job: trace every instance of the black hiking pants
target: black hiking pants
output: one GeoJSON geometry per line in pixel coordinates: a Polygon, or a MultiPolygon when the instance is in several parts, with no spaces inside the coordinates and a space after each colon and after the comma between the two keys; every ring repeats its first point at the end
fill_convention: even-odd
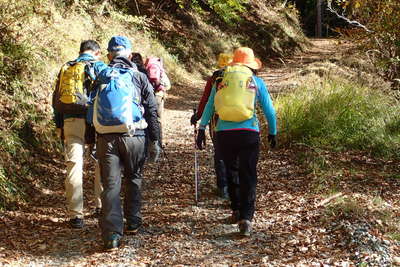
{"type": "Polygon", "coordinates": [[[128,224],[131,223],[141,222],[142,218],[141,213],[141,209],[142,199],[141,195],[142,177],[142,171],[145,159],[145,136],[129,136],[121,134],[99,134],[97,140],[97,154],[100,167],[101,179],[104,189],[101,195],[102,206],[102,210],[99,222],[103,239],[106,239],[112,232],[123,235],[123,216],[126,218],[128,224]],[[121,187],[121,172],[123,166],[125,194],[124,195],[124,215],[122,211],[120,195],[121,187]]]}
{"type": "Polygon", "coordinates": [[[226,174],[226,170],[222,155],[220,148],[217,143],[217,139],[215,135],[212,139],[214,150],[214,166],[216,177],[216,182],[218,189],[222,190],[222,189],[228,185],[226,174]]]}
{"type": "Polygon", "coordinates": [[[217,132],[217,143],[220,149],[226,168],[228,184],[228,190],[231,202],[231,210],[238,210],[240,214],[240,220],[245,219],[251,221],[254,215],[255,209],[256,190],[257,180],[257,173],[256,168],[258,163],[260,138],[258,132],[242,130],[234,130],[230,131],[221,131],[217,132]],[[238,183],[235,178],[237,171],[239,176],[238,183]]]}

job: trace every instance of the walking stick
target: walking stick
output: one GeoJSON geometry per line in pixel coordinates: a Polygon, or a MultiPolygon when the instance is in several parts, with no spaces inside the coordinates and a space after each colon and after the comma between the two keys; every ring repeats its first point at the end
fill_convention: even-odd
{"type": "MultiPolygon", "coordinates": [[[[194,124],[194,136],[195,160],[194,165],[195,173],[194,177],[195,189],[195,200],[196,206],[198,206],[199,198],[199,181],[200,179],[199,174],[199,170],[198,157],[196,144],[197,132],[197,124],[194,124]]],[[[196,113],[196,109],[193,109],[194,114],[196,113]]]]}

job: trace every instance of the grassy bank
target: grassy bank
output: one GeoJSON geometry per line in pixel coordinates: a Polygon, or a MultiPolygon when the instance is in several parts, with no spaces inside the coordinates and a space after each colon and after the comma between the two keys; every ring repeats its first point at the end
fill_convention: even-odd
{"type": "Polygon", "coordinates": [[[324,76],[310,75],[296,90],[277,99],[276,103],[280,119],[280,138],[282,143],[287,144],[301,143],[312,147],[337,151],[345,151],[354,150],[363,151],[376,156],[399,157],[400,139],[400,122],[399,118],[400,110],[397,100],[381,90],[362,85],[356,81],[333,75],[324,76]]]}

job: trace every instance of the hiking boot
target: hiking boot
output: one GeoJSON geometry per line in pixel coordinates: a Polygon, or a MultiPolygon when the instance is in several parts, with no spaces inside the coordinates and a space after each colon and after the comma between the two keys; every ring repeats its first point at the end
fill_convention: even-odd
{"type": "Polygon", "coordinates": [[[230,216],[226,219],[226,223],[229,224],[235,224],[239,222],[239,220],[240,214],[238,210],[234,210],[230,216]]]}
{"type": "Polygon", "coordinates": [[[84,224],[84,222],[82,218],[79,218],[77,217],[69,220],[69,225],[73,228],[78,229],[83,228],[84,224]]]}
{"type": "Polygon", "coordinates": [[[251,233],[252,229],[251,222],[248,220],[240,220],[238,224],[241,236],[249,237],[251,233]]]}
{"type": "Polygon", "coordinates": [[[111,233],[111,235],[105,240],[104,241],[104,246],[105,250],[112,250],[116,249],[120,246],[121,240],[121,235],[120,235],[116,233],[111,233]]]}
{"type": "Polygon", "coordinates": [[[125,231],[128,234],[133,234],[137,232],[138,232],[138,231],[142,225],[142,221],[140,220],[138,220],[131,223],[128,223],[125,231]]]}

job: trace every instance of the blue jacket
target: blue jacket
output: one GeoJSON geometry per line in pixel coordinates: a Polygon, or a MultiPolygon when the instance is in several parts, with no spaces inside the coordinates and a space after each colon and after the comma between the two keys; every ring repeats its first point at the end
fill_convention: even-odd
{"type": "MultiPolygon", "coordinates": [[[[269,134],[275,135],[277,134],[276,119],[276,115],[274,107],[266,85],[262,79],[254,75],[253,74],[253,78],[256,83],[257,89],[257,93],[256,98],[261,106],[263,112],[268,122],[269,134]]],[[[247,120],[240,122],[236,122],[226,121],[218,119],[217,125],[215,131],[239,130],[243,130],[254,131],[259,132],[259,122],[257,118],[256,113],[254,113],[253,117],[247,120]]],[[[205,129],[215,111],[214,100],[216,92],[216,87],[214,83],[212,90],[201,119],[200,125],[200,129],[205,129]]],[[[256,105],[256,100],[254,104],[256,105]]]]}
{"type": "MultiPolygon", "coordinates": [[[[85,118],[85,115],[80,115],[64,114],[60,113],[55,110],[54,111],[54,119],[56,126],[56,128],[62,128],[64,119],[71,118],[85,118]]],[[[100,72],[108,66],[102,61],[96,61],[93,65],[94,73],[96,77],[92,77],[90,78],[95,79],[100,72]]],[[[76,61],[80,62],[81,61],[93,61],[95,60],[93,56],[92,55],[83,53],[84,54],[80,54],[76,61]]]]}

